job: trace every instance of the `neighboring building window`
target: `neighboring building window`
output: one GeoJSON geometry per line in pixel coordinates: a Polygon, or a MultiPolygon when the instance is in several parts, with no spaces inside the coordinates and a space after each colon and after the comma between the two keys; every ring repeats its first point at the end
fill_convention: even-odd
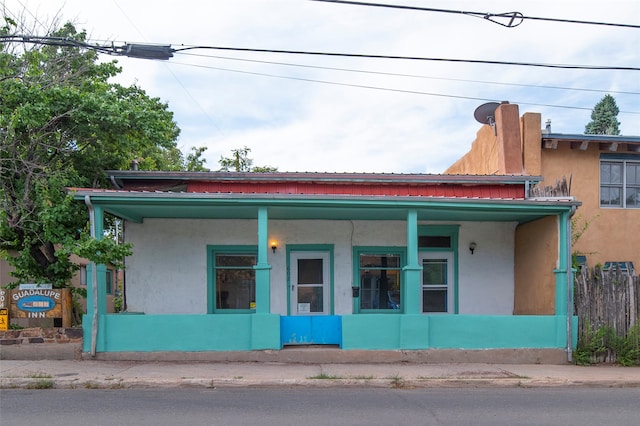
{"type": "Polygon", "coordinates": [[[86,265],[82,265],[81,264],[79,274],[80,272],[80,285],[82,286],[86,286],[87,284],[87,269],[86,265]]]}
{"type": "Polygon", "coordinates": [[[400,252],[371,249],[356,249],[356,258],[358,262],[359,296],[359,311],[384,311],[399,312],[401,305],[401,271],[404,254],[400,252]]]}
{"type": "Polygon", "coordinates": [[[212,304],[214,308],[213,311],[249,311],[255,309],[255,273],[254,266],[257,262],[257,253],[245,250],[229,248],[221,248],[217,250],[210,251],[212,266],[213,293],[215,298],[212,304]]]}
{"type": "Polygon", "coordinates": [[[618,160],[601,160],[600,167],[600,205],[604,207],[640,208],[640,161],[636,161],[624,159],[618,160]]]}
{"type": "MultiPolygon", "coordinates": [[[[105,274],[106,280],[106,294],[113,294],[114,275],[113,270],[107,269],[105,274]]],[[[87,286],[87,265],[81,265],[79,273],[80,275],[80,286],[87,286]]]]}
{"type": "Polygon", "coordinates": [[[113,292],[113,272],[111,269],[107,269],[106,272],[106,294],[112,294],[113,292]]]}
{"type": "Polygon", "coordinates": [[[457,249],[458,229],[457,225],[433,226],[426,225],[419,227],[418,232],[419,260],[422,267],[421,287],[422,291],[422,312],[427,313],[456,313],[455,279],[455,254],[457,249]]]}

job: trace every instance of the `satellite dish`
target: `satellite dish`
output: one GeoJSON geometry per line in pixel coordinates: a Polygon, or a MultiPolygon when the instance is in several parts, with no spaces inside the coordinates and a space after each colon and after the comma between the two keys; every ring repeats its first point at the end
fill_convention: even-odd
{"type": "Polygon", "coordinates": [[[483,124],[487,124],[491,126],[495,125],[495,111],[500,104],[496,102],[489,102],[478,106],[474,112],[474,117],[479,123],[483,124]]]}

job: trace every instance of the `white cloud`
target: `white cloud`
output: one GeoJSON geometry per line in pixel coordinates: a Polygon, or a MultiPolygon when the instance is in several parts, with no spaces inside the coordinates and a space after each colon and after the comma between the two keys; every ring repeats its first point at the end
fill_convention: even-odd
{"type": "MultiPolygon", "coordinates": [[[[119,79],[124,84],[138,83],[146,92],[167,102],[182,130],[179,145],[186,151],[192,146],[208,145],[207,164],[214,170],[221,155],[228,156],[233,148],[250,147],[255,164],[276,166],[282,171],[427,172],[439,173],[468,150],[480,125],[473,120],[473,110],[487,99],[520,103],[520,112],[541,112],[544,121],[552,118],[554,132],[581,134],[590,118],[590,109],[604,96],[603,92],[558,90],[540,86],[633,92],[637,94],[612,93],[619,104],[622,134],[640,135],[640,116],[623,112],[640,112],[640,80],[638,71],[589,71],[441,62],[260,54],[198,49],[163,62],[118,58],[124,70],[119,79]],[[430,78],[403,77],[218,59],[210,56],[218,56],[412,75],[430,78]],[[258,74],[445,95],[439,96],[368,89],[272,77],[258,74]],[[548,105],[588,108],[584,109],[555,108],[548,105]],[[457,80],[470,80],[509,84],[492,84],[457,80]],[[244,73],[212,69],[223,68],[244,73]]],[[[166,1],[112,0],[4,0],[9,10],[22,10],[21,3],[40,18],[60,11],[63,18],[75,20],[96,40],[159,43],[237,47],[547,63],[638,66],[640,30],[635,29],[527,20],[511,29],[469,16],[322,3],[302,0],[205,2],[185,0],[178,3],[166,1]]],[[[496,12],[520,11],[526,16],[640,24],[640,3],[633,0],[594,1],[493,1],[485,5],[474,1],[397,1],[394,3],[445,9],[496,12]]]]}

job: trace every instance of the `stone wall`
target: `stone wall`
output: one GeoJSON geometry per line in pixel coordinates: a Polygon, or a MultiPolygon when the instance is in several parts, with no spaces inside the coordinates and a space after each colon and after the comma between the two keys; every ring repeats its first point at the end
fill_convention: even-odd
{"type": "Polygon", "coordinates": [[[82,328],[54,328],[30,328],[0,331],[0,359],[78,359],[82,348],[83,334],[82,328]]]}

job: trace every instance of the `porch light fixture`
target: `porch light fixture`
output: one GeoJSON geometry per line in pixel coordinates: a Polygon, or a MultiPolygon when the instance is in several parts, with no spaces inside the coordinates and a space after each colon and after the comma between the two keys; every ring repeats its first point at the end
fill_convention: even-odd
{"type": "Polygon", "coordinates": [[[469,245],[469,249],[472,255],[473,255],[475,250],[477,246],[478,245],[474,242],[471,242],[469,245]]]}
{"type": "Polygon", "coordinates": [[[277,249],[277,240],[276,242],[275,240],[271,242],[271,248],[273,253],[275,254],[277,249]]]}

